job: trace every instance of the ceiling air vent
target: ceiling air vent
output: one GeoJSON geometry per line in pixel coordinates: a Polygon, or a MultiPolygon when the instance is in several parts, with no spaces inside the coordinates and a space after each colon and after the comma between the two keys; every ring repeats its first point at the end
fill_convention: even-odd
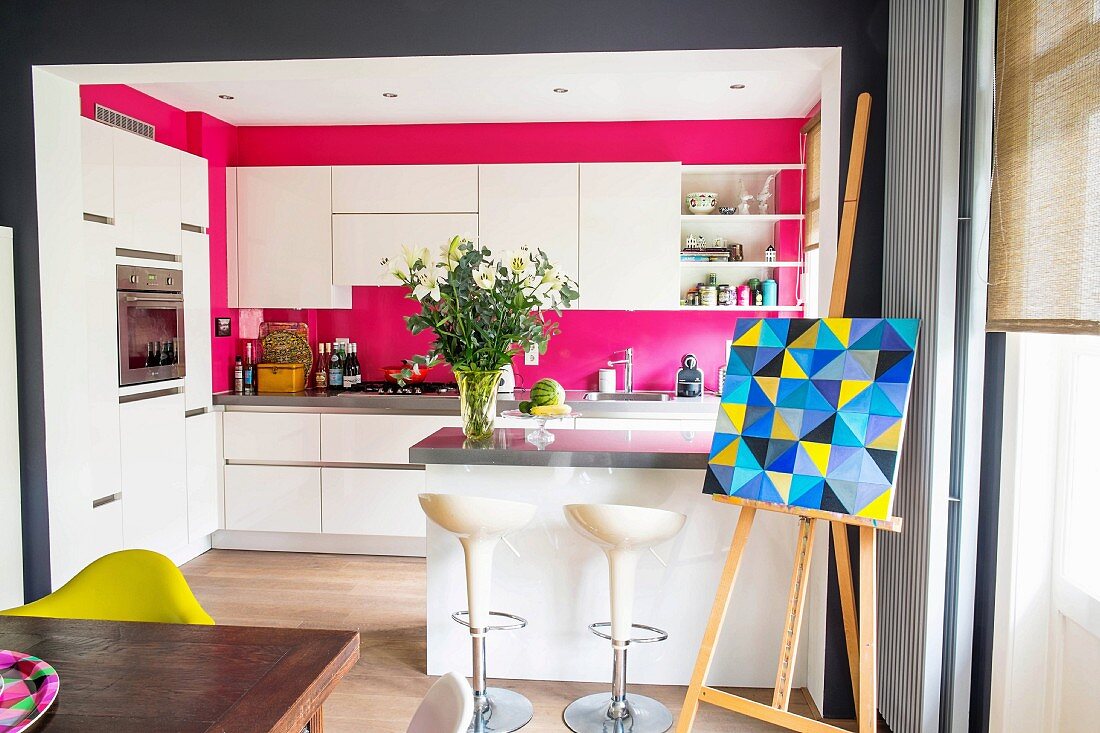
{"type": "Polygon", "coordinates": [[[152,140],[155,133],[155,127],[145,122],[97,104],[95,104],[95,119],[100,122],[152,140]]]}

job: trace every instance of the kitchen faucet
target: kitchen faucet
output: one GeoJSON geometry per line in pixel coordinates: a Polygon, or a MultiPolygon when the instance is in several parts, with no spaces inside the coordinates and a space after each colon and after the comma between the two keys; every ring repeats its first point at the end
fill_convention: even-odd
{"type": "Polygon", "coordinates": [[[608,366],[613,366],[620,364],[624,364],[624,391],[627,393],[633,393],[633,348],[629,347],[625,349],[613,353],[623,353],[625,358],[618,360],[608,360],[608,366]]]}

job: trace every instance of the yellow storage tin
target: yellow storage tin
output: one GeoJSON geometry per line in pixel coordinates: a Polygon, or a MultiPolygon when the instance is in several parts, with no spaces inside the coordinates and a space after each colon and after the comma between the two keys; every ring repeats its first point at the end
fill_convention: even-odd
{"type": "Polygon", "coordinates": [[[272,393],[291,393],[305,391],[306,373],[305,365],[301,363],[258,363],[256,367],[258,391],[272,393]]]}

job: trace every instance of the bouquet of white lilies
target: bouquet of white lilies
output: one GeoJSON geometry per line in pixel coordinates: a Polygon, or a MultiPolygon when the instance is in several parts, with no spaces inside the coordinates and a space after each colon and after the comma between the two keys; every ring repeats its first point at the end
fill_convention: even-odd
{"type": "Polygon", "coordinates": [[[436,335],[428,354],[413,358],[414,363],[431,366],[442,358],[457,371],[495,371],[511,363],[516,354],[535,346],[544,354],[549,338],[558,332],[558,325],[544,316],[547,309],[557,312],[576,301],[578,294],[576,282],[560,273],[542,250],[520,247],[496,259],[489,250],[457,235],[442,247],[438,260],[433,259],[428,249],[404,248],[404,262],[382,261],[393,277],[409,289],[408,297],[419,302],[421,311],[406,318],[407,327],[414,335],[430,329],[436,335]]]}

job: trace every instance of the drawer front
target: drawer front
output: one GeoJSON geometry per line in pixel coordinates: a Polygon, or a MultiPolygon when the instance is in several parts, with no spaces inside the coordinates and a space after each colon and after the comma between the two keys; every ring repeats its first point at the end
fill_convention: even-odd
{"type": "Polygon", "coordinates": [[[325,414],[321,416],[321,460],[328,462],[399,464],[409,464],[409,447],[443,427],[461,427],[460,416],[363,415],[337,414],[325,414]]]}
{"type": "Polygon", "coordinates": [[[225,469],[225,529],[261,531],[319,533],[321,529],[321,469],[316,467],[260,466],[227,465],[225,469]]]}
{"type": "Polygon", "coordinates": [[[318,461],[320,457],[320,415],[300,413],[258,413],[229,411],[224,414],[224,452],[226,460],[285,461],[318,461]]]}
{"type": "Polygon", "coordinates": [[[425,490],[425,472],[420,470],[349,468],[323,468],[322,473],[322,533],[412,537],[425,537],[426,520],[418,500],[418,494],[425,490]]]}

